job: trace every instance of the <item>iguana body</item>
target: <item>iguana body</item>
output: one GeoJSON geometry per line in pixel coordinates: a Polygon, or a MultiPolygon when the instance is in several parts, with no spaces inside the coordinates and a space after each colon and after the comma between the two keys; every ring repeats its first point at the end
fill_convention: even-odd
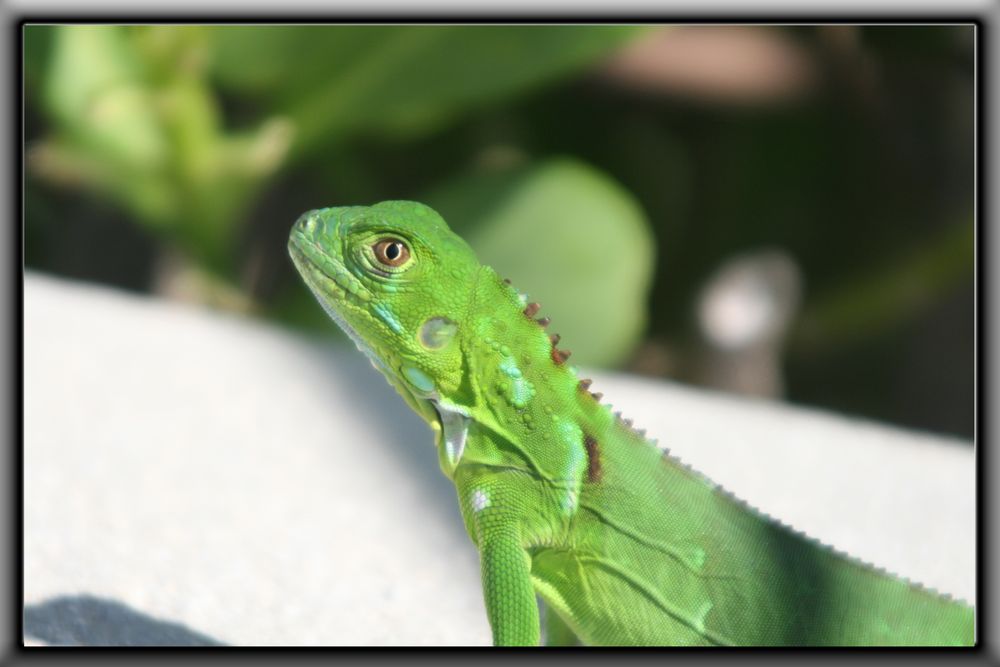
{"type": "Polygon", "coordinates": [[[484,596],[495,645],[534,645],[541,639],[537,593],[546,601],[550,639],[576,636],[587,645],[969,645],[975,640],[972,608],[846,557],[758,513],[654,446],[590,393],[588,381],[577,378],[532,305],[488,267],[479,264],[470,248],[429,207],[413,202],[386,202],[370,207],[329,208],[307,213],[294,225],[289,248],[295,264],[321,304],[434,431],[442,471],[454,481],[466,526],[480,553],[484,596]]]}

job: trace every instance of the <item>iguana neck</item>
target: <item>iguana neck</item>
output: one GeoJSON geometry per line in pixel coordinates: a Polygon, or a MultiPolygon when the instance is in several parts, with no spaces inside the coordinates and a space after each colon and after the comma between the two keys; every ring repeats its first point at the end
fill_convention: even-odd
{"type": "Polygon", "coordinates": [[[468,366],[463,386],[457,395],[463,400],[476,427],[505,442],[510,456],[498,465],[519,467],[543,480],[559,485],[578,485],[597,472],[599,462],[588,457],[588,446],[611,430],[618,432],[616,439],[642,439],[599,402],[599,395],[589,393],[589,381],[580,379],[575,368],[568,364],[569,352],[559,347],[559,336],[548,332],[549,319],[540,314],[540,306],[530,301],[488,267],[482,268],[469,310],[469,321],[462,338],[463,356],[468,366]]]}

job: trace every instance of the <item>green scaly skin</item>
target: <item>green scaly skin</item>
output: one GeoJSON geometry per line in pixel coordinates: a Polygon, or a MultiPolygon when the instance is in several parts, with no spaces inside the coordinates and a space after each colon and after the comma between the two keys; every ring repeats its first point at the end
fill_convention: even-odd
{"type": "Polygon", "coordinates": [[[973,608],[847,557],[763,515],[653,445],[603,405],[568,365],[528,303],[490,268],[480,265],[472,251],[430,207],[398,200],[369,207],[328,208],[303,214],[292,230],[289,247],[293,261],[320,303],[434,432],[442,471],[454,482],[468,532],[479,550],[486,607],[496,645],[536,645],[541,638],[537,594],[545,601],[549,642],[615,645],[968,645],[974,642],[973,608]],[[400,241],[410,255],[398,266],[390,266],[375,248],[400,241]]]}

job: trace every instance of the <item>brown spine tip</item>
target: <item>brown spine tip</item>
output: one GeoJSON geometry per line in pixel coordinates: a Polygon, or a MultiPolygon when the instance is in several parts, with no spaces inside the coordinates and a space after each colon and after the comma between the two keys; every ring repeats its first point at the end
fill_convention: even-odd
{"type": "Polygon", "coordinates": [[[560,335],[558,333],[554,333],[549,336],[551,342],[553,346],[557,345],[561,339],[560,335]]]}
{"type": "Polygon", "coordinates": [[[536,314],[540,308],[540,304],[535,302],[527,304],[523,311],[526,316],[530,318],[536,314]]]}
{"type": "Polygon", "coordinates": [[[582,391],[587,391],[592,383],[592,379],[581,379],[578,385],[578,389],[582,391]]]}
{"type": "Polygon", "coordinates": [[[599,402],[603,396],[603,394],[599,392],[595,392],[591,394],[594,399],[599,402]]]}
{"type": "Polygon", "coordinates": [[[587,481],[592,483],[600,481],[602,472],[601,467],[599,446],[597,440],[589,435],[585,435],[584,442],[588,460],[587,481]]]}
{"type": "Polygon", "coordinates": [[[571,353],[570,351],[556,349],[554,346],[551,352],[551,357],[553,361],[557,364],[562,364],[570,357],[571,353]]]}
{"type": "Polygon", "coordinates": [[[504,278],[503,281],[506,285],[511,285],[512,283],[512,281],[508,278],[504,278]]]}
{"type": "Polygon", "coordinates": [[[548,326],[551,323],[551,319],[548,317],[543,317],[538,319],[535,321],[544,328],[548,326]]]}

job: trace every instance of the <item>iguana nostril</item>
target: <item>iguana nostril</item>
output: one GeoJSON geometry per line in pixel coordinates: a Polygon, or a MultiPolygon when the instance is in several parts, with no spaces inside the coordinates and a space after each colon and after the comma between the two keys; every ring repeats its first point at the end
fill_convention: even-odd
{"type": "Polygon", "coordinates": [[[311,224],[311,219],[313,214],[311,210],[299,216],[293,225],[293,229],[301,231],[306,231],[311,224]]]}

